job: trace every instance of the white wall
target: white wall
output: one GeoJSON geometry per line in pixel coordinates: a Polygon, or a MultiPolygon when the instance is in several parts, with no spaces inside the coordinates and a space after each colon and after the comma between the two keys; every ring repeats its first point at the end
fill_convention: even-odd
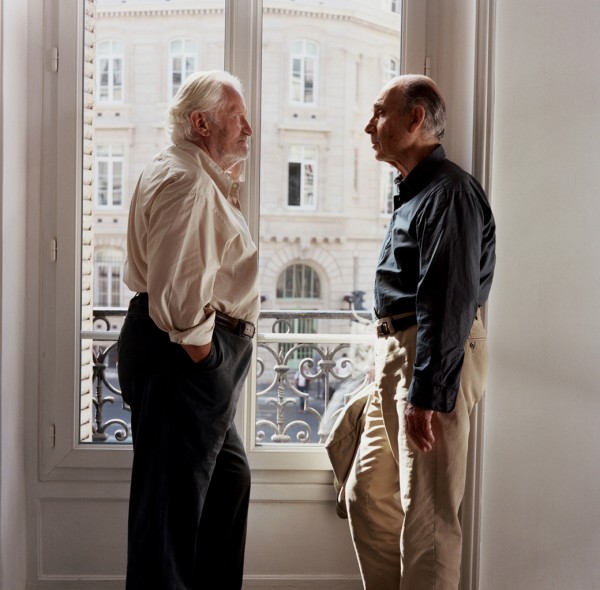
{"type": "Polygon", "coordinates": [[[27,4],[8,0],[2,0],[0,24],[1,77],[0,84],[2,95],[0,101],[1,124],[0,163],[0,209],[2,244],[0,255],[0,327],[1,331],[0,354],[0,588],[4,590],[20,590],[25,587],[25,488],[23,443],[24,389],[25,284],[25,238],[27,127],[27,78],[22,74],[27,68],[27,4]]]}
{"type": "Polygon", "coordinates": [[[492,180],[492,201],[498,224],[498,266],[488,314],[493,366],[486,400],[481,580],[481,590],[591,590],[600,588],[600,463],[597,452],[600,447],[600,360],[598,338],[600,323],[600,267],[597,256],[600,251],[600,177],[598,173],[598,147],[600,131],[600,5],[597,0],[545,1],[501,0],[497,2],[495,110],[492,180]]]}

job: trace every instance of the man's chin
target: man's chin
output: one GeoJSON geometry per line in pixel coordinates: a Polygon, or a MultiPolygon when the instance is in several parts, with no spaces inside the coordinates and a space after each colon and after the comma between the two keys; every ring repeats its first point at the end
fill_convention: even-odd
{"type": "Polygon", "coordinates": [[[374,153],[374,155],[377,160],[381,160],[381,153],[379,148],[376,144],[372,144],[372,149],[374,153]]]}

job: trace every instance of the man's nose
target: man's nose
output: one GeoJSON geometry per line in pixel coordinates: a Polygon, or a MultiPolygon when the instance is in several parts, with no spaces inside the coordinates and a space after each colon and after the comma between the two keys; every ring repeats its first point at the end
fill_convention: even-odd
{"type": "Polygon", "coordinates": [[[243,126],[242,131],[245,135],[251,136],[253,133],[252,129],[248,121],[244,118],[243,122],[243,126]]]}

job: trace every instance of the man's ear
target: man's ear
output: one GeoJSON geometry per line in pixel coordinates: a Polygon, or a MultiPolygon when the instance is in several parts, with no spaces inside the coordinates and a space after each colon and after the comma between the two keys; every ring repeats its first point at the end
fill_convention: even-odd
{"type": "Polygon", "coordinates": [[[209,135],[210,131],[209,131],[205,114],[200,111],[192,111],[189,116],[192,127],[197,134],[201,136],[205,136],[209,135]]]}
{"type": "Polygon", "coordinates": [[[425,117],[425,109],[421,105],[417,105],[412,109],[411,113],[411,117],[409,129],[410,132],[414,132],[418,130],[422,125],[424,121],[425,117]]]}

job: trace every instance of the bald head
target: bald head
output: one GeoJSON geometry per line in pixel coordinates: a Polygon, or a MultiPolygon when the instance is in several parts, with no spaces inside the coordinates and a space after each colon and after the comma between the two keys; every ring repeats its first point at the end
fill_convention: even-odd
{"type": "Polygon", "coordinates": [[[443,137],[447,118],[445,102],[435,82],[428,76],[409,74],[393,78],[385,87],[398,106],[401,115],[405,115],[419,105],[426,111],[421,129],[439,141],[443,137]]]}

